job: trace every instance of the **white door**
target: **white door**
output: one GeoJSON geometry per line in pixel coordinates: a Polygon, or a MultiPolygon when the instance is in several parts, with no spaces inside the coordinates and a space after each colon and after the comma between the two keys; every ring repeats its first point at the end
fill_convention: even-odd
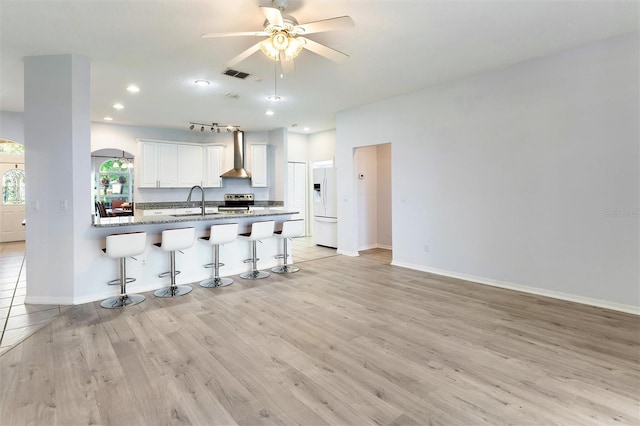
{"type": "Polygon", "coordinates": [[[25,217],[25,187],[24,180],[25,176],[23,163],[0,163],[1,189],[2,193],[0,200],[0,242],[21,241],[25,240],[25,230],[22,224],[25,217]]]}
{"type": "Polygon", "coordinates": [[[287,204],[287,209],[300,212],[291,219],[301,219],[305,220],[305,237],[308,233],[307,224],[307,195],[308,191],[307,176],[307,167],[306,163],[298,162],[288,162],[287,204]]]}

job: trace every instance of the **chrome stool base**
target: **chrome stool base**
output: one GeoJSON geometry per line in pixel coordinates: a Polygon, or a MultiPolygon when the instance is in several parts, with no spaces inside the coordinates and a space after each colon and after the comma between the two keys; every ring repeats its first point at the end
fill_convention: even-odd
{"type": "Polygon", "coordinates": [[[291,264],[286,264],[288,265],[284,265],[272,268],[271,271],[275,273],[282,274],[286,274],[298,272],[300,268],[296,266],[291,264]]]}
{"type": "Polygon", "coordinates": [[[160,289],[154,292],[154,296],[163,298],[167,298],[177,296],[182,296],[188,294],[194,289],[188,285],[179,285],[177,286],[171,286],[160,289]]]}
{"type": "Polygon", "coordinates": [[[239,275],[241,279],[247,279],[251,280],[262,279],[266,278],[270,276],[270,273],[263,271],[254,270],[247,272],[246,272],[239,275]]]}
{"type": "Polygon", "coordinates": [[[145,296],[137,294],[130,294],[122,296],[122,295],[109,298],[101,302],[100,306],[103,308],[110,309],[122,308],[122,307],[135,305],[140,303],[145,300],[145,296]]]}
{"type": "Polygon", "coordinates": [[[234,282],[234,280],[230,278],[223,278],[219,277],[217,278],[213,278],[201,281],[200,286],[207,288],[222,287],[230,285],[234,282]]]}

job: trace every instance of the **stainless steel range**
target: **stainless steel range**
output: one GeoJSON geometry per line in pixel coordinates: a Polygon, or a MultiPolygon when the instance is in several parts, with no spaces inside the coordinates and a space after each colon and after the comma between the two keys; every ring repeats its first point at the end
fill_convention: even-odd
{"type": "Polygon", "coordinates": [[[250,206],[254,206],[254,194],[225,194],[224,198],[225,204],[218,207],[218,212],[228,212],[241,213],[250,211],[250,206]]]}

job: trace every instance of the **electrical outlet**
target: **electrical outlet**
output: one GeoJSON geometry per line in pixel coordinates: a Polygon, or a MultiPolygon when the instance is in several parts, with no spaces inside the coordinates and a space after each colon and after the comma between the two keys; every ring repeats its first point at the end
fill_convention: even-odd
{"type": "Polygon", "coordinates": [[[429,253],[430,251],[430,247],[427,243],[426,245],[425,243],[424,248],[425,253],[429,253]]]}

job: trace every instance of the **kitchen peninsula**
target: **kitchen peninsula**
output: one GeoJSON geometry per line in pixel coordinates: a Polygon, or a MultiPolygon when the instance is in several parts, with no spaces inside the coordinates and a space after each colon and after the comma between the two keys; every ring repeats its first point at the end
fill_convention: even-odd
{"type": "MultiPolygon", "coordinates": [[[[108,281],[118,276],[118,263],[104,255],[101,249],[104,247],[106,236],[111,234],[143,231],[147,233],[146,251],[134,261],[127,261],[127,276],[137,280],[127,285],[127,290],[132,293],[146,292],[158,289],[168,284],[167,278],[159,278],[158,275],[170,269],[168,255],[153,244],[160,242],[162,231],[185,227],[195,227],[196,239],[192,247],[176,255],[177,268],[181,273],[177,279],[178,284],[190,284],[197,286],[199,282],[210,277],[213,271],[202,266],[212,262],[212,248],[197,240],[201,237],[208,236],[211,225],[227,223],[239,223],[239,233],[249,232],[251,223],[264,220],[274,220],[276,229],[280,228],[282,223],[298,213],[275,207],[261,207],[243,212],[216,212],[205,214],[186,214],[116,217],[94,217],[90,234],[93,247],[92,253],[86,253],[95,280],[83,287],[83,296],[74,303],[82,303],[104,299],[116,294],[118,288],[106,285],[108,281]]],[[[236,241],[224,245],[220,250],[220,261],[226,265],[220,271],[222,276],[236,275],[248,270],[249,266],[243,261],[251,257],[251,244],[239,237],[236,241]]],[[[275,256],[283,252],[283,244],[281,238],[269,238],[262,241],[258,249],[258,269],[269,269],[279,264],[275,256]]]]}

